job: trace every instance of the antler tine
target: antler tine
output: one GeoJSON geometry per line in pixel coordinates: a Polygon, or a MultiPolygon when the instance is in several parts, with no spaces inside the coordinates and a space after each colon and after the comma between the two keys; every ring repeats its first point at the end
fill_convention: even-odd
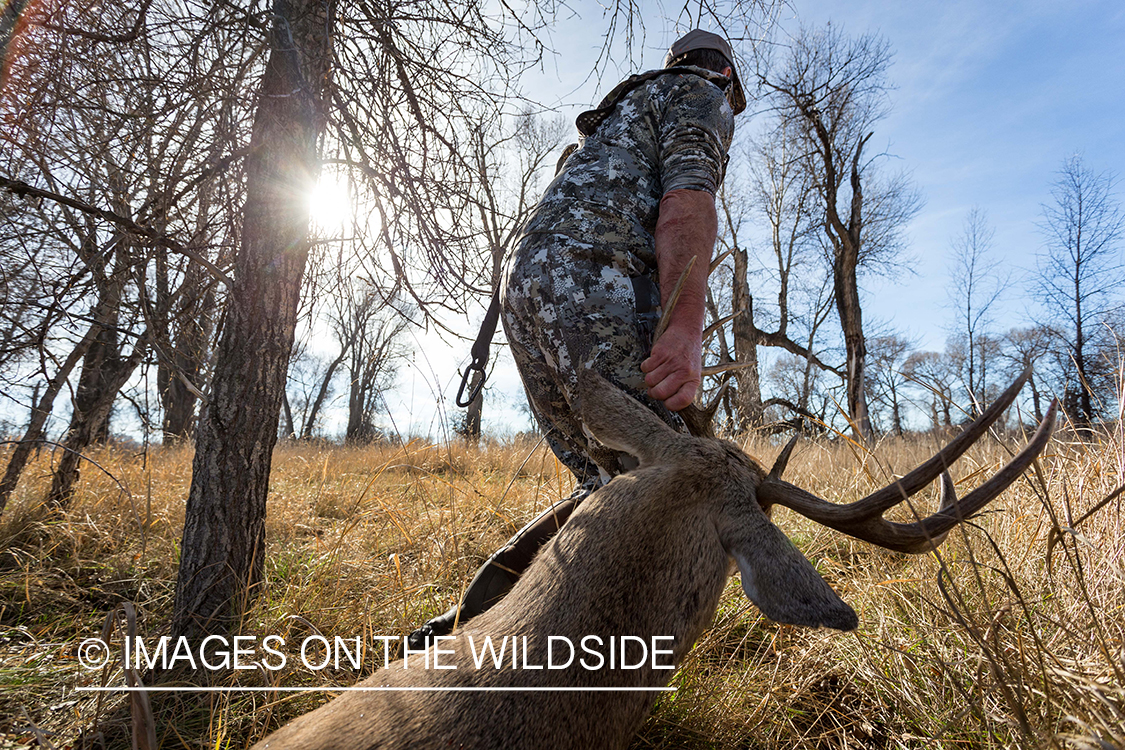
{"type": "Polygon", "coordinates": [[[1022,451],[999,471],[983,484],[961,499],[955,499],[947,508],[944,498],[941,510],[918,523],[929,536],[943,535],[959,522],[974,515],[995,498],[1016,480],[1031,464],[1045,446],[1051,436],[1058,407],[1058,400],[1052,400],[1048,410],[1032,438],[1022,451]]]}
{"type": "Polygon", "coordinates": [[[703,367],[701,371],[703,375],[716,375],[730,373],[758,366],[756,362],[746,362],[742,363],[734,362],[729,362],[719,365],[703,367]]]}
{"type": "Polygon", "coordinates": [[[733,254],[735,248],[731,248],[716,256],[711,262],[709,268],[709,275],[713,273],[726,258],[733,254]]]}
{"type": "Polygon", "coordinates": [[[728,381],[724,381],[716,392],[710,403],[701,407],[693,403],[685,407],[678,412],[685,424],[690,434],[696,437],[715,437],[714,424],[714,418],[723,397],[728,387],[728,381]]]}
{"type": "MultiPolygon", "coordinates": [[[[906,553],[924,552],[940,544],[955,525],[977,513],[1019,477],[1044,448],[1052,433],[1058,404],[1053,401],[1033,437],[1020,453],[986,482],[962,499],[957,500],[949,473],[939,468],[942,479],[941,509],[932,515],[913,523],[899,523],[885,520],[881,514],[894,503],[885,507],[870,500],[886,492],[887,488],[849,505],[835,505],[781,479],[777,464],[758,488],[758,500],[765,507],[776,504],[785,506],[818,523],[885,548],[906,553]]],[[[962,454],[967,446],[962,446],[954,452],[956,440],[934,458],[944,457],[949,462],[962,454]]],[[[888,487],[895,491],[900,502],[917,491],[893,484],[888,487]]],[[[777,461],[783,468],[788,456],[788,445],[777,461]]],[[[919,470],[932,463],[932,459],[907,477],[919,475],[919,470]]],[[[989,416],[990,408],[978,422],[989,416]]]]}
{"type": "MultiPolygon", "coordinates": [[[[939,507],[939,511],[943,511],[955,508],[958,500],[954,483],[951,476],[948,471],[943,471],[940,477],[941,487],[939,507]]],[[[935,548],[943,543],[949,532],[945,532],[934,535],[929,538],[930,544],[935,548]]],[[[965,516],[958,512],[958,520],[964,520],[965,516]]]]}
{"type": "Polygon", "coordinates": [[[768,476],[770,479],[779,480],[786,467],[792,452],[799,438],[799,435],[794,435],[784,447],[776,459],[773,466],[770,471],[768,476]]]}
{"type": "Polygon", "coordinates": [[[722,318],[704,329],[702,335],[702,339],[705,343],[719,330],[727,323],[738,317],[739,313],[736,312],[722,318]]]}
{"type": "Polygon", "coordinates": [[[848,506],[858,515],[878,515],[921,490],[945,471],[978,440],[1012,403],[1032,372],[1029,366],[1001,395],[997,400],[961,433],[931,458],[898,480],[848,506]]]}

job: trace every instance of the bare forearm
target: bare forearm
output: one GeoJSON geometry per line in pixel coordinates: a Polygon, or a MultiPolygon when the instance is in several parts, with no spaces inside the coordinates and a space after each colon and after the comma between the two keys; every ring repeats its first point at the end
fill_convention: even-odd
{"type": "Polygon", "coordinates": [[[670,294],[693,256],[697,259],[684,285],[668,326],[701,333],[705,316],[706,293],[709,265],[717,234],[717,217],[713,196],[703,191],[680,190],[667,194],[661,202],[655,238],[662,306],[667,309],[670,294]]]}
{"type": "Polygon", "coordinates": [[[654,345],[650,356],[641,365],[651,397],[664,401],[669,410],[678,411],[694,401],[701,379],[701,338],[705,312],[707,277],[717,231],[717,219],[713,198],[708,192],[683,190],[666,194],[661,204],[655,239],[662,304],[667,311],[672,291],[693,257],[697,259],[687,277],[663,334],[654,345]]]}

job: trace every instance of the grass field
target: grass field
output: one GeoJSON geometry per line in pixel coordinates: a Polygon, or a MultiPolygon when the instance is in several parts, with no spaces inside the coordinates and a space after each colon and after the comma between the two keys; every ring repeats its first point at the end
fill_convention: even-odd
{"type": "MultiPolygon", "coordinates": [[[[1120,497],[1083,516],[1125,481],[1125,448],[1119,431],[1084,442],[1056,436],[1038,464],[963,533],[955,531],[937,554],[906,556],[878,550],[778,509],[773,517],[860,615],[860,629],[851,634],[797,629],[763,620],[732,578],[714,623],[671,682],[679,691],[665,695],[633,743],[633,748],[1125,748],[1125,524],[1120,497]]],[[[283,444],[275,456],[268,516],[267,586],[244,620],[244,634],[343,635],[402,635],[453,602],[479,563],[532,515],[570,491],[569,477],[539,444],[519,441],[481,446],[412,444],[364,448],[283,444]]],[[[48,516],[39,503],[50,481],[50,455],[36,459],[0,524],[0,747],[73,747],[82,732],[90,746],[128,747],[132,715],[125,699],[73,691],[77,685],[122,684],[121,670],[104,675],[78,666],[78,644],[101,633],[108,614],[123,600],[137,605],[137,633],[150,640],[163,633],[171,608],[184,502],[190,480],[190,450],[173,449],[137,454],[107,447],[91,453],[75,502],[62,517],[48,516]]],[[[151,721],[160,747],[244,748],[283,721],[325,700],[325,694],[214,693],[153,696],[151,721]]],[[[853,500],[924,460],[938,445],[932,437],[883,442],[866,456],[845,442],[809,441],[797,447],[786,479],[836,502],[853,500]]],[[[350,685],[376,665],[373,653],[362,668],[244,670],[216,684],[267,685],[350,685]]],[[[1019,442],[986,438],[959,462],[953,473],[961,495],[998,467],[1019,442]]],[[[768,463],[780,446],[750,439],[746,451],[768,463]]],[[[919,502],[931,509],[937,500],[930,492],[919,502]]]]}

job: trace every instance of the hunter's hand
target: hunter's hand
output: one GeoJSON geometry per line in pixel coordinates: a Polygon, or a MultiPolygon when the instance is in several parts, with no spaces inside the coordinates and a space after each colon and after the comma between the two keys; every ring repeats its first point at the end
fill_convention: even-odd
{"type": "Polygon", "coordinates": [[[701,383],[701,339],[700,334],[669,327],[653,347],[651,354],[641,365],[649,395],[653,398],[662,401],[671,412],[679,411],[693,402],[701,383]]]}

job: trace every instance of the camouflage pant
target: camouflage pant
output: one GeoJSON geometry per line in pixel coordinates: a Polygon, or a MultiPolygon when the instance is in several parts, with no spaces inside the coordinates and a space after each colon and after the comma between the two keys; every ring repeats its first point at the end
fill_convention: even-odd
{"type": "Polygon", "coordinates": [[[578,485],[572,498],[579,500],[631,465],[630,460],[591,439],[573,407],[577,393],[577,371],[591,367],[649,407],[674,429],[685,431],[681,418],[647,396],[640,364],[648,356],[660,310],[658,288],[634,256],[608,251],[563,235],[534,234],[523,239],[512,257],[504,290],[502,316],[507,338],[526,390],[529,403],[556,457],[574,473],[578,485]]]}

